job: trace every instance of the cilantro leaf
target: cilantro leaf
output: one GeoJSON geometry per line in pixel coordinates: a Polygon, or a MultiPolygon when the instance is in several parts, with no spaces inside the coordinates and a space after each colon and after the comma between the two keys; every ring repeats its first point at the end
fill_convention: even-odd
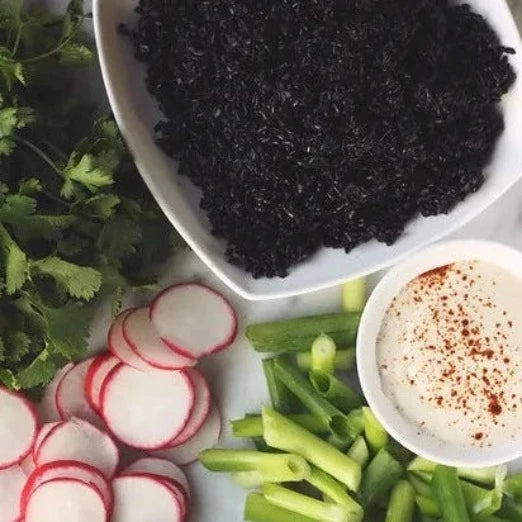
{"type": "Polygon", "coordinates": [[[29,353],[31,345],[31,339],[25,332],[19,331],[15,331],[13,332],[8,332],[5,334],[6,356],[6,360],[11,364],[20,362],[24,356],[29,353]]]}
{"type": "Polygon", "coordinates": [[[90,154],[83,154],[79,160],[77,153],[73,153],[70,158],[68,163],[64,171],[64,175],[65,181],[62,188],[61,195],[67,199],[71,199],[74,194],[74,186],[73,182],[79,183],[90,192],[94,192],[100,188],[112,185],[114,183],[112,172],[98,166],[96,162],[96,158],[90,154]]]}
{"type": "Polygon", "coordinates": [[[75,216],[69,215],[48,215],[34,214],[37,207],[37,201],[33,198],[24,195],[16,194],[11,194],[5,197],[4,203],[0,207],[0,222],[6,223],[12,226],[13,231],[18,240],[24,242],[39,237],[49,239],[56,238],[59,231],[72,225],[76,220],[75,216]]]}
{"type": "Polygon", "coordinates": [[[113,216],[117,207],[120,202],[120,198],[116,194],[108,193],[96,195],[84,201],[84,204],[88,211],[97,217],[105,220],[113,216]]]}
{"type": "Polygon", "coordinates": [[[22,287],[28,277],[29,267],[27,257],[25,254],[11,237],[4,226],[0,225],[0,243],[4,252],[5,262],[5,274],[7,290],[8,294],[13,294],[22,287]]]}
{"type": "Polygon", "coordinates": [[[44,349],[35,357],[31,363],[17,373],[13,380],[14,380],[15,386],[22,389],[31,388],[41,385],[44,385],[50,382],[57,370],[56,366],[49,354],[48,350],[44,349]]]}
{"type": "Polygon", "coordinates": [[[61,49],[59,61],[62,65],[77,66],[85,66],[90,64],[94,58],[94,53],[90,48],[80,43],[69,43],[61,49]]]}
{"type": "Polygon", "coordinates": [[[42,191],[42,186],[41,181],[37,178],[32,177],[21,180],[19,183],[18,195],[23,196],[31,196],[37,193],[42,191]]]}
{"type": "Polygon", "coordinates": [[[17,109],[13,107],[9,107],[0,110],[0,138],[11,136],[13,132],[17,127],[18,122],[17,117],[17,109]]]}
{"type": "Polygon", "coordinates": [[[30,266],[32,275],[40,275],[52,277],[71,297],[88,300],[92,299],[99,290],[102,282],[102,276],[100,272],[93,268],[76,265],[57,257],[49,257],[44,259],[36,261],[32,261],[30,266]]]}
{"type": "Polygon", "coordinates": [[[21,63],[13,59],[11,56],[10,50],[6,47],[0,46],[0,71],[4,79],[4,81],[8,91],[12,89],[13,85],[18,82],[25,85],[25,79],[23,67],[21,63]]]}
{"type": "Polygon", "coordinates": [[[141,230],[137,223],[127,218],[121,216],[117,216],[107,222],[103,228],[98,240],[99,248],[104,252],[108,259],[115,260],[121,260],[128,257],[136,252],[136,246],[141,238],[141,230]]]}
{"type": "Polygon", "coordinates": [[[3,156],[7,156],[11,155],[14,150],[16,146],[15,142],[13,140],[6,138],[0,138],[0,157],[3,156]]]}
{"type": "Polygon", "coordinates": [[[0,383],[1,383],[8,388],[15,390],[19,390],[21,388],[15,376],[11,370],[6,368],[0,368],[0,383]]]}
{"type": "Polygon", "coordinates": [[[86,306],[78,304],[72,304],[59,308],[44,307],[43,310],[48,329],[47,334],[48,350],[63,357],[68,360],[75,360],[85,356],[87,349],[87,340],[89,332],[89,327],[94,311],[93,306],[86,306]]]}

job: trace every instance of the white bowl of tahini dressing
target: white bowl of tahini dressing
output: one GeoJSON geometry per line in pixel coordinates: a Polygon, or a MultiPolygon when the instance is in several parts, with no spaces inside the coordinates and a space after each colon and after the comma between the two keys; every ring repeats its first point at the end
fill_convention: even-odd
{"type": "Polygon", "coordinates": [[[508,462],[522,455],[522,253],[502,245],[490,242],[467,240],[440,243],[413,256],[390,271],[381,281],[372,294],[362,316],[357,343],[357,366],[362,387],[370,406],[389,433],[398,441],[417,454],[443,464],[464,467],[478,467],[508,462]]]}

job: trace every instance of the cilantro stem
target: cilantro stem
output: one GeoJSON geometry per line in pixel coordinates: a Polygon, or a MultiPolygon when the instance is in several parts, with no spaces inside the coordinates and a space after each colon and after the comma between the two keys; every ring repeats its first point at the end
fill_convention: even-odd
{"type": "Polygon", "coordinates": [[[19,62],[24,63],[32,63],[40,61],[50,57],[62,50],[62,49],[77,36],[78,28],[82,26],[85,16],[82,17],[77,26],[76,25],[76,30],[72,31],[70,35],[62,41],[59,45],[52,49],[46,52],[31,58],[27,58],[19,62]]]}
{"type": "Polygon", "coordinates": [[[14,42],[13,47],[11,51],[11,56],[14,58],[18,50],[21,41],[22,31],[23,33],[24,24],[20,24],[18,27],[14,42]]]}
{"type": "Polygon", "coordinates": [[[25,139],[18,136],[16,136],[12,139],[24,145],[32,151],[42,159],[54,171],[61,177],[63,177],[63,173],[57,166],[53,160],[48,156],[38,147],[29,141],[25,139]]]}

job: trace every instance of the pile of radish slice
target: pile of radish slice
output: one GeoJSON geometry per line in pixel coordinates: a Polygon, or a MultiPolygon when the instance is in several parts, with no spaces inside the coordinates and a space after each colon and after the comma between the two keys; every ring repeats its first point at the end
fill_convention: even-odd
{"type": "Polygon", "coordinates": [[[45,522],[49,521],[108,522],[185,521],[190,509],[190,490],[185,474],[178,466],[195,461],[200,451],[217,444],[221,429],[221,419],[204,376],[194,367],[200,357],[225,349],[233,342],[237,331],[236,314],[226,298],[198,282],[172,286],[158,295],[149,307],[126,310],[113,321],[108,337],[109,351],[60,370],[47,388],[37,411],[23,396],[0,387],[0,522],[45,522]],[[120,465],[120,455],[128,462],[130,453],[136,462],[125,467],[120,465]]]}

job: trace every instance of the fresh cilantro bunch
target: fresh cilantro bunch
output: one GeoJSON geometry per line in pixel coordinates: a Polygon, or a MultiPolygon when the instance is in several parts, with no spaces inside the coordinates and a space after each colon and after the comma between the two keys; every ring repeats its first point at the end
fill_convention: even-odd
{"type": "Polygon", "coordinates": [[[81,0],[73,0],[63,15],[48,12],[39,4],[25,7],[23,0],[0,0],[0,382],[14,389],[31,389],[47,383],[65,362],[85,356],[89,325],[99,298],[110,294],[114,314],[119,310],[123,294],[130,288],[154,284],[159,265],[171,252],[177,238],[149,194],[136,171],[114,122],[108,118],[96,118],[96,110],[79,102],[75,93],[73,67],[90,65],[94,56],[80,31],[85,18],[81,0]]]}

